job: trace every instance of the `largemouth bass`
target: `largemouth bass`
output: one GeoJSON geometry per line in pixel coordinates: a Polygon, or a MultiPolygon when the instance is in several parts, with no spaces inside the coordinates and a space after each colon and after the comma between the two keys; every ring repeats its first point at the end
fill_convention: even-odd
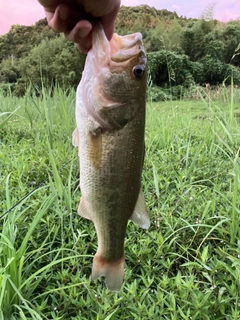
{"type": "Polygon", "coordinates": [[[82,216],[93,221],[97,233],[98,243],[98,248],[93,260],[92,273],[93,280],[101,276],[105,276],[106,287],[111,291],[119,291],[123,280],[124,264],[124,241],[127,225],[129,218],[143,228],[148,228],[150,223],[141,186],[141,176],[144,154],[145,107],[146,89],[146,57],[143,46],[141,33],[137,33],[125,36],[114,35],[110,43],[107,39],[101,26],[97,23],[93,28],[92,41],[93,45],[87,56],[81,81],[77,89],[76,112],[76,119],[77,127],[73,135],[73,145],[79,147],[80,167],[80,187],[82,195],[78,209],[78,213],[82,216]]]}

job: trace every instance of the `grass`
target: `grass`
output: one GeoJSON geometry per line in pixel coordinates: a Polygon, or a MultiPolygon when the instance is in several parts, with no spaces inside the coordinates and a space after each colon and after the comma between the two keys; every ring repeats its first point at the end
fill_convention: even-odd
{"type": "Polygon", "coordinates": [[[208,92],[198,91],[199,100],[153,103],[147,104],[146,155],[142,180],[151,222],[150,230],[144,231],[129,222],[125,244],[126,264],[123,287],[119,293],[108,293],[103,281],[90,282],[92,257],[97,247],[96,234],[92,223],[79,217],[77,211],[80,194],[78,187],[79,179],[79,163],[76,149],[71,146],[71,134],[74,129],[74,91],[64,92],[58,88],[51,94],[42,89],[40,97],[31,97],[28,93],[22,100],[9,96],[0,98],[0,141],[1,145],[0,160],[0,199],[1,213],[5,212],[27,194],[26,198],[0,220],[0,319],[8,320],[31,319],[113,319],[220,319],[240,319],[240,160],[239,156],[240,140],[237,94],[225,91],[225,99],[213,100],[208,92]]]}

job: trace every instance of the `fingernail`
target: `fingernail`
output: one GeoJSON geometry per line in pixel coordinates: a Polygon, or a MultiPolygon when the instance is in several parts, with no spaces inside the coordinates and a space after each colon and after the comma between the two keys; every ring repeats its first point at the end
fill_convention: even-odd
{"type": "Polygon", "coordinates": [[[80,29],[78,34],[80,38],[83,38],[87,36],[90,32],[90,30],[85,28],[82,28],[80,29]]]}
{"type": "Polygon", "coordinates": [[[64,8],[61,8],[60,13],[60,17],[62,20],[66,20],[68,17],[68,10],[64,8]]]}

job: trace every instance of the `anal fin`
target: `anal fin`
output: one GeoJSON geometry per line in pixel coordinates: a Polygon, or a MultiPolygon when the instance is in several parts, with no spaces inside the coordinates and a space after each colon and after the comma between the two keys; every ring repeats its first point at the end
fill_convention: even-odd
{"type": "Polygon", "coordinates": [[[93,260],[92,273],[92,277],[91,275],[92,280],[95,280],[100,277],[103,276],[105,277],[105,281],[107,289],[110,291],[115,291],[115,292],[120,290],[122,284],[124,271],[124,260],[125,262],[124,256],[117,260],[111,261],[107,260],[102,257],[97,252],[93,260]]]}
{"type": "Polygon", "coordinates": [[[133,213],[129,219],[136,223],[139,226],[144,229],[148,229],[150,226],[150,221],[147,209],[143,192],[141,187],[139,194],[135,207],[133,213]]]}
{"type": "Polygon", "coordinates": [[[81,197],[80,202],[78,208],[78,214],[83,217],[87,219],[92,220],[91,216],[88,211],[85,205],[85,203],[83,197],[81,197]]]}

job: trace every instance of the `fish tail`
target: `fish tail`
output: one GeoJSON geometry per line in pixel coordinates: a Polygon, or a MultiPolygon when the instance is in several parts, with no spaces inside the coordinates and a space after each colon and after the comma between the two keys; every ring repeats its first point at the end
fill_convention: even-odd
{"type": "Polygon", "coordinates": [[[92,272],[92,277],[91,275],[92,280],[94,280],[102,276],[104,276],[107,289],[110,291],[119,291],[121,287],[123,279],[124,269],[124,262],[125,260],[123,255],[119,260],[110,261],[102,257],[97,253],[94,257],[93,261],[92,272]]]}

